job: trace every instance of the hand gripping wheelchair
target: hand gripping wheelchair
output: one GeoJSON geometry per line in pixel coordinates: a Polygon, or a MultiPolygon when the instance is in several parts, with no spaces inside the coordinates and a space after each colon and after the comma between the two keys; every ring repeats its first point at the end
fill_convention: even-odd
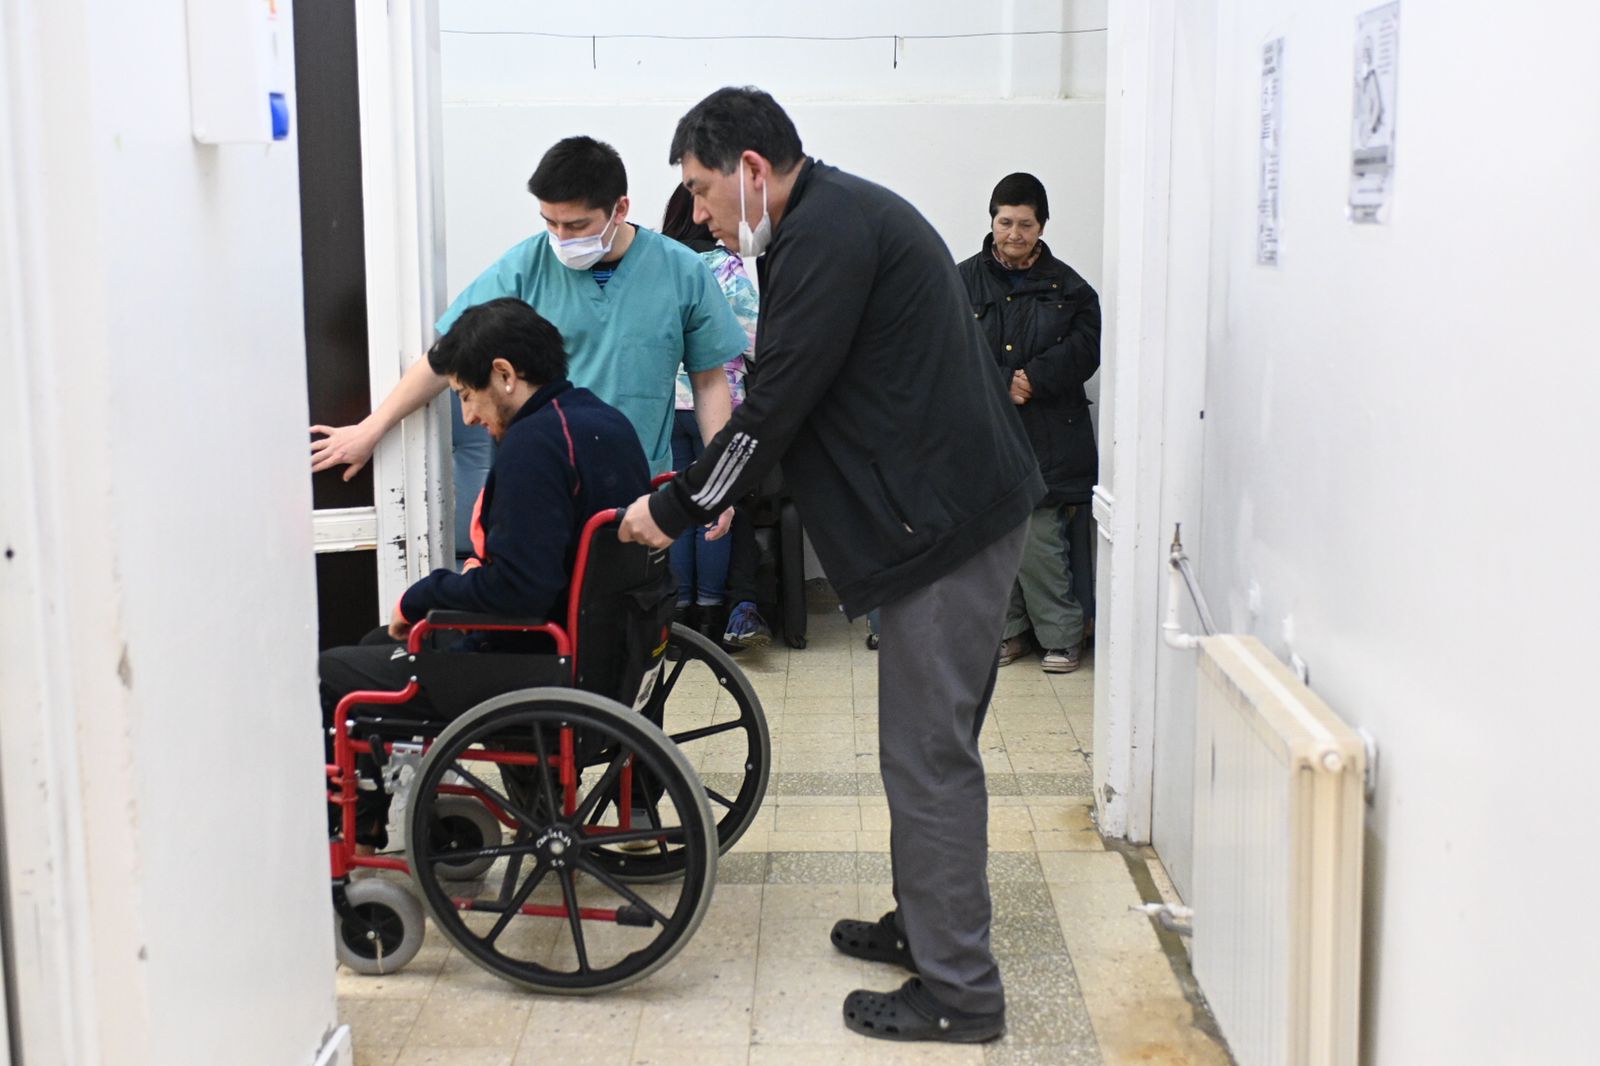
{"type": "Polygon", "coordinates": [[[412,627],[406,647],[415,674],[400,692],[354,691],[339,702],[333,725],[333,763],[327,767],[329,801],[339,806],[342,831],[330,841],[338,959],[362,974],[392,973],[411,960],[423,942],[424,906],[440,932],[466,956],[502,978],[535,992],[590,995],[643,979],[671,960],[697,928],[711,899],[717,859],[750,827],[765,793],[771,760],[769,733],[759,701],[744,675],[716,644],[686,627],[668,625],[673,596],[665,553],[616,539],[617,510],[598,513],[584,526],[564,624],[437,611],[412,627]],[[376,786],[403,795],[406,858],[355,854],[357,792],[376,786]],[[547,651],[461,651],[462,635],[492,634],[549,646],[547,651]],[[437,712],[407,716],[405,705],[425,689],[437,712]],[[410,873],[411,886],[383,875],[351,878],[360,867],[410,873]],[[358,755],[379,766],[378,782],[358,774],[358,755]]]}

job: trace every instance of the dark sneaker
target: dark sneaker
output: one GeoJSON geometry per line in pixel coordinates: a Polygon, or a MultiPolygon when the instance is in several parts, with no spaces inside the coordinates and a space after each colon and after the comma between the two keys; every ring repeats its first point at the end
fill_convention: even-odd
{"type": "Polygon", "coordinates": [[[1006,666],[1029,654],[1032,649],[1026,634],[1002,640],[999,646],[998,657],[998,666],[1006,666]]]}
{"type": "Polygon", "coordinates": [[[981,1043],[997,1039],[1006,1032],[1004,1009],[990,1014],[978,1014],[953,1010],[937,1000],[920,979],[913,977],[897,990],[887,993],[859,990],[850,993],[843,1003],[843,1018],[848,1029],[869,1037],[899,1041],[932,1041],[966,1043],[981,1043]]]}
{"type": "Polygon", "coordinates": [[[1066,648],[1046,649],[1042,659],[1042,671],[1049,673],[1069,673],[1078,669],[1080,665],[1080,647],[1076,644],[1066,648]]]}
{"type": "Polygon", "coordinates": [[[735,606],[729,616],[727,625],[722,637],[723,643],[742,648],[758,648],[771,644],[772,634],[770,628],[761,616],[753,602],[743,601],[735,606]]]}

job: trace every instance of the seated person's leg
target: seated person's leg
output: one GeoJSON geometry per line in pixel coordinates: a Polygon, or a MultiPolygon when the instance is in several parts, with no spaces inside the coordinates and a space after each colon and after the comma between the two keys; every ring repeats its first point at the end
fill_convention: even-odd
{"type": "MultiPolygon", "coordinates": [[[[693,624],[689,616],[689,609],[694,603],[697,575],[697,544],[700,539],[697,528],[686,532],[674,541],[669,550],[670,565],[677,584],[675,621],[693,624]]],[[[688,468],[704,449],[694,411],[676,411],[671,441],[674,469],[680,471],[688,468]]]]}
{"type": "MultiPolygon", "coordinates": [[[[362,690],[393,691],[405,688],[413,672],[404,644],[389,638],[386,629],[380,628],[368,633],[359,645],[330,648],[319,657],[319,674],[326,762],[333,762],[333,740],[331,731],[338,702],[348,693],[362,690]]],[[[379,785],[376,791],[361,790],[357,795],[357,843],[382,848],[387,842],[389,796],[379,785]]],[[[362,778],[378,782],[379,772],[376,762],[369,755],[359,755],[356,766],[362,778]]],[[[340,831],[339,807],[330,802],[328,808],[330,838],[340,831]]],[[[420,692],[409,705],[419,714],[429,708],[425,695],[420,692]]]]}

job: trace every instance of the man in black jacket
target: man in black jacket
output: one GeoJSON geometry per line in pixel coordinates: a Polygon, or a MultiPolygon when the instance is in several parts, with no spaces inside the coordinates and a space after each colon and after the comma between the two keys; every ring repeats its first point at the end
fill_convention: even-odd
{"type": "Polygon", "coordinates": [[[1027,517],[1044,493],[1037,465],[992,364],[948,252],[940,237],[910,204],[888,190],[805,157],[792,122],[772,98],[757,89],[726,89],[711,94],[679,121],[670,154],[695,198],[695,216],[729,247],[758,258],[762,304],[746,400],[692,468],[628,509],[621,536],[659,546],[742,497],[779,459],[823,567],[851,617],[881,607],[879,690],[880,766],[892,818],[891,843],[897,909],[876,923],[843,920],[834,928],[834,946],[852,956],[901,963],[920,974],[891,994],[855,991],[844,1000],[845,1023],[865,1035],[901,1039],[988,1041],[1004,1031],[1004,994],[989,940],[991,907],[986,877],[987,794],[977,738],[995,678],[995,654],[1027,517]]]}
{"type": "MultiPolygon", "coordinates": [[[[527,618],[549,618],[563,608],[582,526],[597,511],[625,506],[650,487],[649,468],[635,428],[622,413],[566,379],[567,355],[558,330],[519,298],[499,298],[468,309],[429,353],[430,366],[457,391],[467,425],[484,425],[499,447],[471,520],[473,555],[460,572],[440,568],[411,585],[395,606],[389,626],[369,634],[360,645],[328,649],[319,659],[324,725],[330,727],[340,698],[354,690],[401,690],[413,672],[401,644],[413,624],[435,608],[527,618]]],[[[381,791],[358,793],[357,842],[366,847],[383,846],[389,795],[381,791]]],[[[434,708],[423,690],[407,706],[424,715],[434,708]]],[[[336,809],[330,804],[330,826],[337,826],[336,809]]]]}
{"type": "Polygon", "coordinates": [[[959,265],[974,316],[983,329],[1004,384],[1018,410],[1049,492],[1031,518],[1023,560],[1014,586],[998,657],[1001,667],[1029,653],[1029,629],[1043,651],[1042,669],[1062,674],[1077,669],[1089,600],[1074,590],[1090,587],[1087,544],[1088,506],[1097,472],[1097,450],[1084,385],[1099,367],[1100,315],[1097,294],[1079,274],[1052,255],[1041,237],[1050,212],[1045,187],[1031,174],[1013,173],[997,183],[990,200],[991,231],[978,254],[959,265]]]}

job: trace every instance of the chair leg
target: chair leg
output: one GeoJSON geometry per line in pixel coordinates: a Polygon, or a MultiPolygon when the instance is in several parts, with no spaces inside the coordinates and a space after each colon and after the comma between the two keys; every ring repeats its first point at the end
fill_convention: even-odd
{"type": "Polygon", "coordinates": [[[793,649],[805,648],[807,641],[804,553],[802,528],[796,505],[791,501],[785,501],[781,506],[779,515],[780,593],[784,634],[787,642],[793,649]]]}

